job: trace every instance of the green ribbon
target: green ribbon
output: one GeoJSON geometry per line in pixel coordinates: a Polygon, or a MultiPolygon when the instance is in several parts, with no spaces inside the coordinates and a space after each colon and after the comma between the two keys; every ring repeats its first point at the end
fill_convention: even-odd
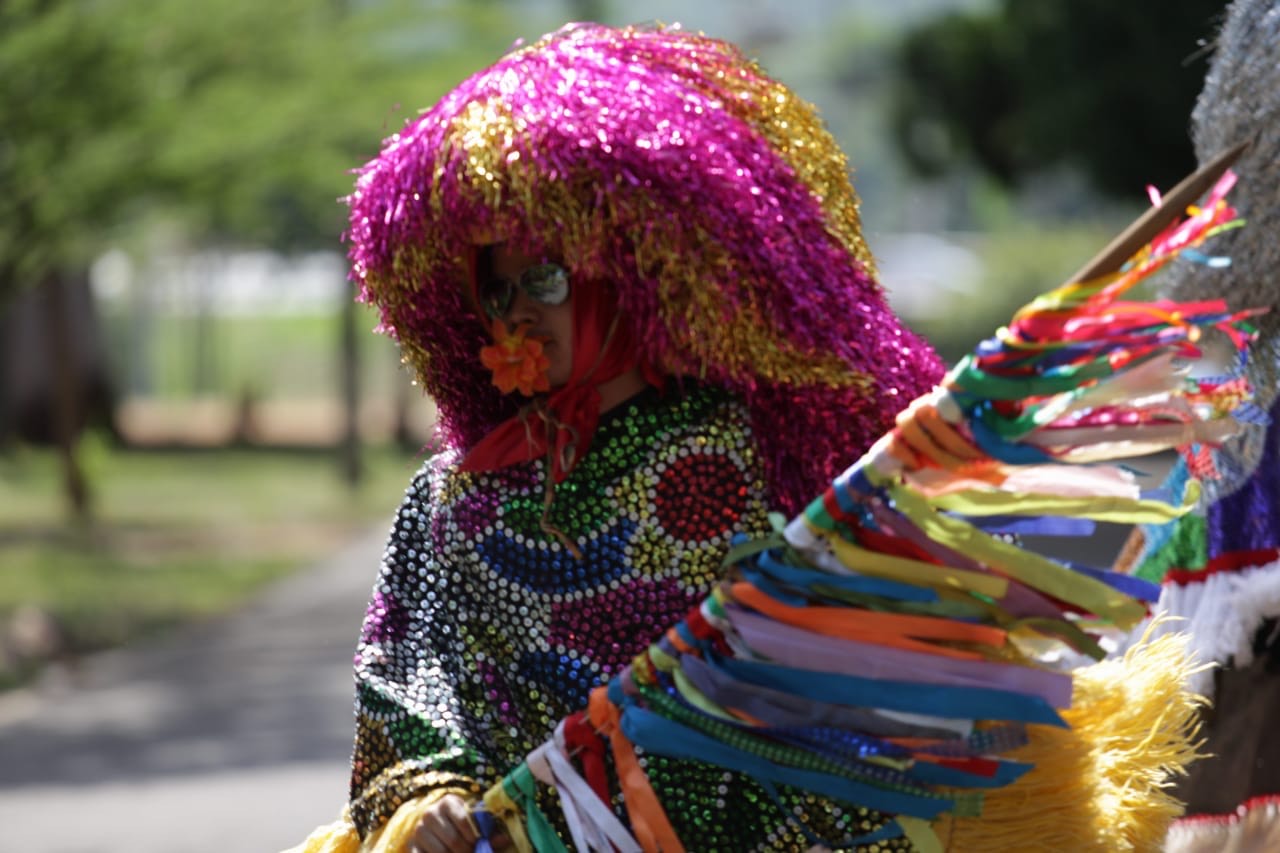
{"type": "Polygon", "coordinates": [[[949,376],[949,384],[952,392],[961,395],[971,395],[988,400],[1023,400],[1030,397],[1046,397],[1076,390],[1082,383],[1110,376],[1114,373],[1114,369],[1106,358],[1100,358],[1080,365],[1055,368],[1051,374],[1019,377],[1003,377],[990,374],[977,367],[975,357],[971,354],[964,357],[949,376]]]}
{"type": "Polygon", "coordinates": [[[502,784],[509,798],[520,807],[524,814],[528,835],[536,853],[570,853],[537,803],[536,782],[527,764],[521,763],[504,778],[502,784]]]}

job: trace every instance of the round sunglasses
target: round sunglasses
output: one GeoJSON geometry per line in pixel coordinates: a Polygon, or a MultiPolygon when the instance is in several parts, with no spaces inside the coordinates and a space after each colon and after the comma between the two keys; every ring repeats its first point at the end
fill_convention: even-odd
{"type": "Polygon", "coordinates": [[[529,298],[543,305],[556,306],[563,304],[569,297],[569,279],[565,269],[556,263],[543,263],[525,269],[516,281],[503,277],[496,276],[488,279],[480,285],[478,296],[483,312],[492,319],[500,319],[508,313],[515,298],[517,289],[524,292],[529,298]]]}

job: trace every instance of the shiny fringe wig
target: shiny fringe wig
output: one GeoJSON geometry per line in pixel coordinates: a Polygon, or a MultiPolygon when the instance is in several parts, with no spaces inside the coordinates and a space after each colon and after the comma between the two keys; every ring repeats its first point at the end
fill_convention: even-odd
{"type": "Polygon", "coordinates": [[[895,413],[942,376],[936,354],[892,315],[875,278],[844,156],[813,108],[726,42],[673,29],[573,25],[513,52],[467,80],[384,144],[380,154],[361,169],[350,204],[349,254],[362,298],[379,306],[383,329],[391,334],[439,409],[443,440],[466,450],[514,410],[516,402],[492,389],[476,355],[485,341],[483,328],[467,309],[464,293],[475,245],[502,239],[534,255],[560,259],[572,272],[576,287],[609,282],[646,360],[667,375],[711,382],[733,389],[750,406],[779,508],[792,512],[891,424],[895,413]]]}

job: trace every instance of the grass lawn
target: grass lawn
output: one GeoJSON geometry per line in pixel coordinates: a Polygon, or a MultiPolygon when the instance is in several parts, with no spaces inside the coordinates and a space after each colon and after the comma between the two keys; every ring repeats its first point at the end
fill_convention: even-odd
{"type": "MultiPolygon", "coordinates": [[[[65,632],[71,652],[77,654],[135,640],[176,623],[226,611],[244,600],[263,584],[324,555],[381,520],[390,525],[392,514],[421,458],[387,449],[369,449],[365,456],[367,476],[361,488],[351,491],[339,479],[337,461],[332,455],[251,450],[176,452],[121,451],[91,439],[84,444],[84,462],[94,494],[94,522],[81,528],[67,523],[59,487],[59,467],[52,451],[16,447],[0,453],[0,651],[13,614],[30,605],[52,616],[65,632]]],[[[31,671],[31,664],[0,658],[0,687],[10,686],[31,671]]]]}

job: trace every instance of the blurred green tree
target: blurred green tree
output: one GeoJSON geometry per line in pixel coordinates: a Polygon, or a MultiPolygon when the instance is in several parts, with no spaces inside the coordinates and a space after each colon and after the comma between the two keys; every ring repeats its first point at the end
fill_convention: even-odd
{"type": "MultiPolygon", "coordinates": [[[[344,218],[338,200],[350,187],[349,169],[375,152],[378,139],[403,122],[399,104],[425,105],[511,42],[510,3],[436,0],[430,3],[291,0],[227,0],[205,5],[181,0],[5,0],[0,3],[0,282],[0,304],[23,287],[47,287],[56,296],[62,283],[82,275],[91,258],[133,224],[158,217],[176,219],[194,240],[255,243],[284,249],[335,245],[344,218]]],[[[88,492],[75,457],[78,382],[66,324],[54,322],[45,336],[55,377],[54,432],[63,451],[69,504],[78,517],[88,514],[88,492]]]]}
{"type": "Polygon", "coordinates": [[[966,157],[1007,185],[1048,166],[1067,165],[1080,169],[1102,192],[1131,199],[1148,183],[1168,188],[1196,165],[1188,133],[1189,117],[1207,69],[1207,43],[1215,34],[1224,11],[1221,0],[1164,0],[1158,3],[1117,3],[1106,0],[1001,0],[991,11],[947,13],[907,33],[897,54],[900,78],[893,104],[894,135],[911,166],[921,174],[936,175],[966,157]]]}

